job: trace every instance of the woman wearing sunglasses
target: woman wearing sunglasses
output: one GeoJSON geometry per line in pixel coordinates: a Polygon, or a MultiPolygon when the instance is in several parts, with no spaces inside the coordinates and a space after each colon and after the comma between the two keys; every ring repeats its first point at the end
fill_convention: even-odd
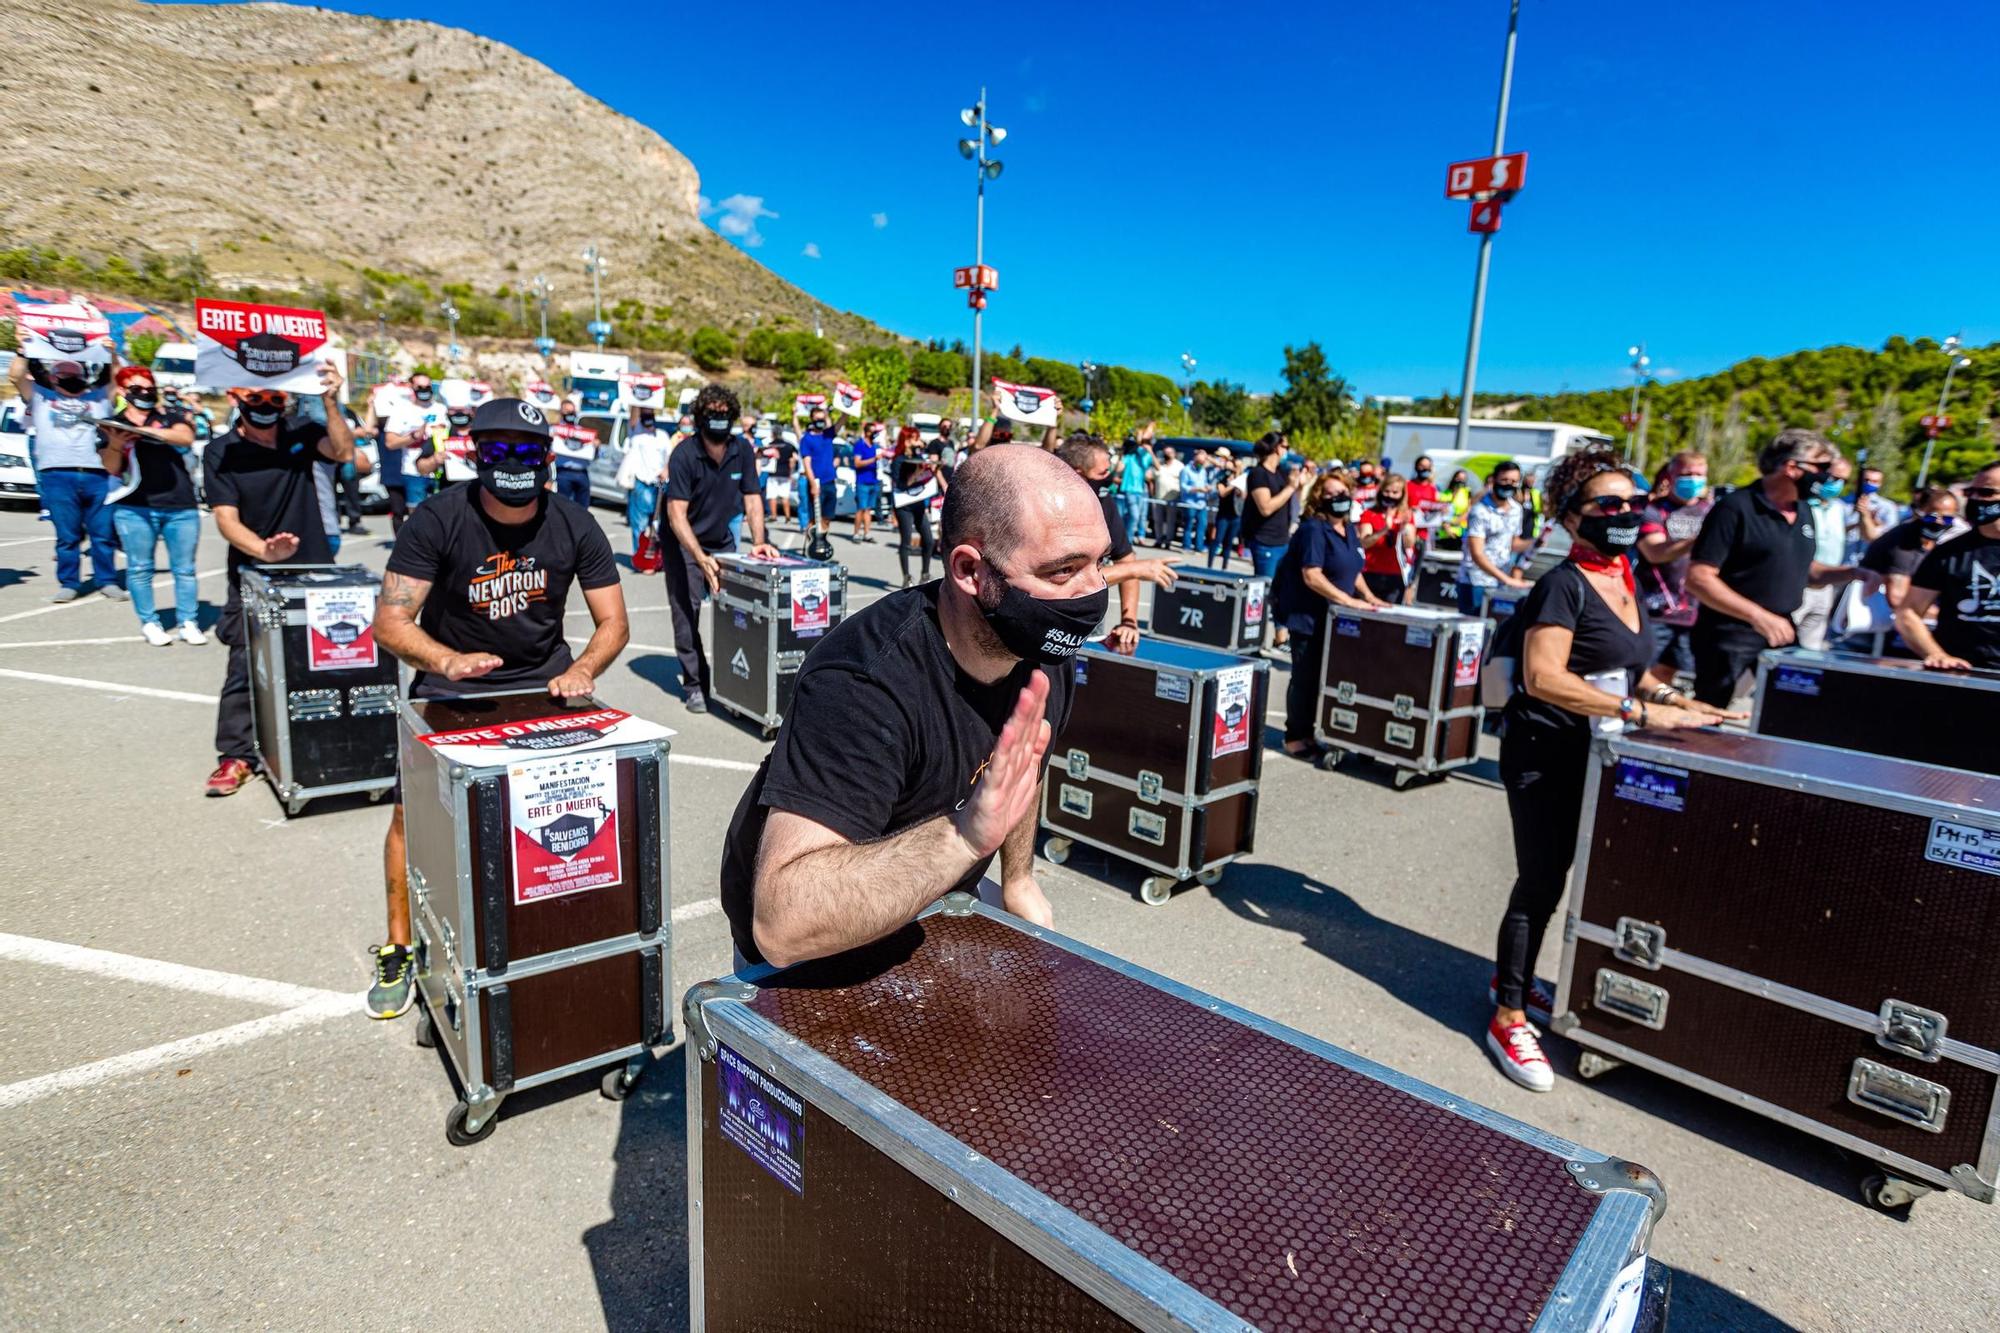
{"type": "Polygon", "coordinates": [[[1544,512],[1571,533],[1570,557],[1538,579],[1509,624],[1521,626],[1520,681],[1503,714],[1500,766],[1512,825],[1517,874],[1498,936],[1487,1045],[1508,1078],[1534,1091],[1551,1091],[1554,1077],[1529,1018],[1547,1023],[1553,996],[1531,973],[1573,860],[1593,729],[1622,722],[1653,728],[1699,727],[1733,715],[1642,679],[1653,658],[1652,640],[1630,560],[1641,527],[1644,498],[1612,450],[1596,449],[1567,456],[1552,467],[1544,483],[1544,512]]]}
{"type": "Polygon", "coordinates": [[[1940,541],[1912,575],[1908,592],[1896,612],[1896,625],[1906,644],[1932,669],[1959,670],[1973,668],[2000,669],[2000,461],[1981,469],[1963,489],[1963,513],[1972,530],[1948,541],[1940,541]],[[1939,616],[1934,630],[1924,624],[1924,617],[1934,604],[1939,616]]]}
{"type": "Polygon", "coordinates": [[[207,641],[197,621],[199,599],[195,556],[201,525],[192,476],[185,460],[196,439],[194,429],[184,416],[163,406],[151,370],[140,366],[124,366],[113,377],[124,402],[121,410],[102,422],[100,454],[108,474],[135,478],[135,485],[111,505],[114,528],[126,558],[128,591],[145,640],[154,646],[168,646],[173,640],[159,620],[153,589],[156,549],[164,542],[172,575],[178,636],[186,643],[199,646],[207,641]]]}

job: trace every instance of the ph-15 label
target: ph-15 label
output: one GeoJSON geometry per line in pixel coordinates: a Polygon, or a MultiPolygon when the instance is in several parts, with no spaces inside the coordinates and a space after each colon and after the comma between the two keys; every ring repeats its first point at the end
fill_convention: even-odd
{"type": "Polygon", "coordinates": [[[2000,831],[1933,818],[1925,854],[1927,860],[1960,867],[2000,877],[2000,831]]]}

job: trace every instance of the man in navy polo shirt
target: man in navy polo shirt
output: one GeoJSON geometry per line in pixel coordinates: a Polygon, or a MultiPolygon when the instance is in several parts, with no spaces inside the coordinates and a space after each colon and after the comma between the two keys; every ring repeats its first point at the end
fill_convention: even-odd
{"type": "Polygon", "coordinates": [[[748,441],[734,430],[741,409],[735,395],[722,385],[709,384],[700,391],[692,404],[697,435],[673,449],[667,467],[666,526],[673,539],[662,542],[676,653],[686,705],[691,712],[704,713],[712,676],[699,629],[699,603],[720,589],[720,567],[714,556],[736,549],[730,521],[740,513],[746,518],[752,541],[750,553],[755,558],[776,559],[779,552],[766,542],[762,499],[754,454],[748,441]]]}

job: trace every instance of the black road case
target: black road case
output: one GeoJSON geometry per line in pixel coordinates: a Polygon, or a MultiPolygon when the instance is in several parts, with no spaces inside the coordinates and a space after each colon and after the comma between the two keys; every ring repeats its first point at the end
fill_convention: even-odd
{"type": "Polygon", "coordinates": [[[1154,588],[1147,632],[1154,638],[1211,648],[1230,653],[1251,654],[1259,652],[1264,642],[1268,612],[1269,581],[1248,572],[1179,564],[1172,566],[1178,578],[1174,589],[1154,588]]]}
{"type": "Polygon", "coordinates": [[[1457,574],[1463,557],[1459,551],[1433,551],[1424,552],[1419,561],[1413,598],[1416,604],[1451,610],[1457,609],[1457,574]]]}
{"type": "Polygon", "coordinates": [[[447,1138],[461,1145],[484,1139],[506,1094],[589,1069],[612,1065],[600,1088],[620,1099],[642,1071],[652,1048],[669,1041],[670,964],[667,731],[590,700],[559,702],[540,690],[402,703],[400,737],[408,873],[419,995],[424,1011],[418,1041],[442,1043],[462,1089],[446,1123],[447,1138]]]}
{"type": "Polygon", "coordinates": [[[1759,658],[1750,728],[1757,733],[2000,776],[2000,671],[1931,671],[1913,659],[1889,659],[1797,649],[1765,652],[1759,658]]]}
{"type": "Polygon", "coordinates": [[[249,566],[241,574],[244,625],[250,654],[254,736],[260,759],[288,815],[297,815],[309,799],[364,791],[376,800],[394,784],[396,771],[396,714],[399,691],[397,659],[375,643],[372,626],[380,577],[359,565],[249,566]]]}
{"type": "Polygon", "coordinates": [[[1253,850],[1269,667],[1266,662],[1141,637],[1133,656],[1116,653],[1100,643],[1086,645],[1074,660],[1076,695],[1060,752],[1052,750],[1042,792],[1041,826],[1051,833],[1043,855],[1062,865],[1076,841],[1100,848],[1158,873],[1142,881],[1141,899],[1154,907],[1166,903],[1175,887],[1191,879],[1213,885],[1226,864],[1253,850]]]}
{"type": "Polygon", "coordinates": [[[890,939],[890,954],[863,966],[838,960],[702,983],[686,997],[690,1324],[694,1330],[908,1330],[912,1333],[1084,1333],[1095,1330],[1199,1331],[1405,1329],[1658,1333],[1671,1275],[1647,1256],[1666,1191],[1646,1168],[1589,1150],[955,893],[890,939]]]}
{"type": "Polygon", "coordinates": [[[1706,730],[1599,736],[1586,788],[1553,1027],[1586,1048],[1578,1068],[1588,1078],[1628,1061],[1825,1139],[1883,1166],[1862,1185],[1869,1201],[1892,1207],[1941,1187],[1992,1203],[2000,1168],[2000,878],[2000,779],[1798,742],[1706,730]]]}
{"type": "Polygon", "coordinates": [[[845,616],[846,572],[843,565],[788,556],[769,561],[734,554],[716,556],[722,568],[720,594],[714,599],[712,689],[714,699],[728,710],[758,724],[766,740],[774,736],[790,704],[797,674],[809,649],[845,616]]]}
{"type": "Polygon", "coordinates": [[[1314,719],[1315,738],[1328,747],[1325,763],[1334,767],[1348,754],[1365,754],[1397,768],[1393,783],[1400,789],[1420,778],[1439,775],[1476,761],[1484,713],[1478,677],[1490,627],[1485,620],[1430,608],[1400,607],[1377,610],[1331,607],[1321,666],[1321,691],[1314,719]]]}

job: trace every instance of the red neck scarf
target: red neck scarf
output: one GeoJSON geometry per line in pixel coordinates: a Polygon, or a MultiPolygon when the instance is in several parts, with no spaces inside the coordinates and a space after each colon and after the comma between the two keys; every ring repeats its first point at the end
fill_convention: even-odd
{"type": "Polygon", "coordinates": [[[1594,551],[1587,551],[1573,544],[1567,557],[1582,570],[1593,573],[1602,573],[1615,570],[1620,574],[1628,592],[1636,596],[1635,578],[1629,560],[1623,555],[1607,557],[1594,551]]]}

